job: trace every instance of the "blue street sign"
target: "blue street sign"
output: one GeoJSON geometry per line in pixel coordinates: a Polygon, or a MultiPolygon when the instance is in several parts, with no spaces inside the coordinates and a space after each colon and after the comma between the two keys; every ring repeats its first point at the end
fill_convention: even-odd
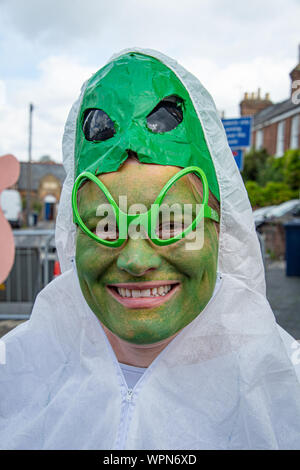
{"type": "Polygon", "coordinates": [[[251,133],[252,117],[240,117],[242,118],[230,119],[221,119],[225,130],[229,145],[232,149],[236,148],[249,147],[251,142],[251,133]]]}
{"type": "Polygon", "coordinates": [[[237,150],[232,150],[233,155],[237,165],[240,171],[244,170],[243,169],[243,149],[235,149],[237,150]]]}

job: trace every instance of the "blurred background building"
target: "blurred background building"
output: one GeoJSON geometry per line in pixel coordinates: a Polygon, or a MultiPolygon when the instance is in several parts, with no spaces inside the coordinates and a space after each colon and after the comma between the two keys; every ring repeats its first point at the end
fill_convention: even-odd
{"type": "Polygon", "coordinates": [[[292,70],[289,75],[291,80],[290,95],[285,101],[278,103],[272,103],[268,92],[264,97],[261,96],[260,89],[255,93],[251,93],[245,92],[243,100],[240,103],[240,112],[241,116],[253,116],[252,143],[252,147],[258,150],[265,149],[269,155],[274,155],[280,158],[286,150],[300,148],[300,44],[298,47],[298,63],[292,70]]]}
{"type": "MultiPolygon", "coordinates": [[[[30,196],[31,202],[31,209],[37,216],[39,221],[44,220],[48,221],[55,220],[63,182],[66,176],[64,168],[62,164],[53,161],[49,158],[51,157],[43,156],[39,162],[31,162],[31,192],[30,196]]],[[[20,192],[24,208],[28,187],[27,168],[29,164],[28,162],[20,162],[21,166],[20,176],[15,188],[20,192]]]]}

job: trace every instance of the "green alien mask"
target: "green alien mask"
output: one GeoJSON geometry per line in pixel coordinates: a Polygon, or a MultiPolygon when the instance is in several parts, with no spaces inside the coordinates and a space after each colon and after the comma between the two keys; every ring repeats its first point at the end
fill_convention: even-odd
{"type": "MultiPolygon", "coordinates": [[[[122,196],[127,196],[128,206],[140,202],[149,210],[163,186],[182,168],[197,166],[204,170],[210,191],[219,200],[219,189],[213,165],[200,123],[188,92],[170,69],[154,58],[137,53],[128,53],[111,62],[93,76],[87,84],[78,116],[75,151],[75,177],[87,170],[102,179],[115,200],[122,196]],[[131,150],[144,165],[124,164],[131,150]]],[[[215,285],[217,264],[218,238],[213,221],[207,219],[204,226],[204,243],[202,248],[196,251],[187,251],[184,239],[165,247],[156,246],[150,239],[128,239],[122,246],[114,248],[102,245],[91,238],[79,228],[76,249],[76,263],[81,288],[87,302],[103,324],[118,337],[135,344],[148,344],[158,342],[174,335],[199,315],[211,297],[215,285]],[[155,299],[133,299],[140,289],[140,297],[154,295],[155,299]],[[126,298],[131,293],[133,298],[126,298]]],[[[78,205],[81,214],[95,213],[98,203],[105,203],[105,199],[96,184],[89,181],[80,190],[78,205]]],[[[199,201],[185,175],[168,194],[168,204],[179,203],[195,204],[199,201]]]]}
{"type": "Polygon", "coordinates": [[[128,157],[128,150],[136,152],[140,162],[183,167],[198,166],[205,172],[211,192],[219,201],[219,190],[214,168],[199,120],[188,92],[173,72],[158,60],[138,53],[128,53],[107,64],[90,79],[85,90],[77,122],[75,154],[75,177],[86,169],[96,175],[117,170],[128,157]]]}

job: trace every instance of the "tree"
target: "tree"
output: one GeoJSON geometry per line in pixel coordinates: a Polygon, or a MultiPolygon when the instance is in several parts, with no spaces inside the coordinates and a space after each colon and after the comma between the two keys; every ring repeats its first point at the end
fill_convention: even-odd
{"type": "Polygon", "coordinates": [[[244,182],[250,181],[254,181],[258,182],[261,174],[264,170],[266,166],[269,155],[265,149],[258,151],[252,148],[249,153],[245,154],[244,159],[244,165],[243,170],[241,174],[244,182]]]}
{"type": "Polygon", "coordinates": [[[287,185],[294,191],[300,191],[300,149],[296,149],[294,150],[289,150],[285,153],[284,158],[284,164],[283,168],[284,180],[287,185]]]}
{"type": "Polygon", "coordinates": [[[282,182],[268,182],[264,188],[261,188],[262,194],[262,198],[263,206],[268,205],[276,205],[294,198],[294,192],[290,189],[288,185],[282,182]]]}
{"type": "Polygon", "coordinates": [[[260,207],[264,205],[264,198],[262,193],[262,189],[258,184],[257,182],[253,181],[247,181],[245,185],[248,195],[251,204],[253,208],[260,207]]]}
{"type": "Polygon", "coordinates": [[[258,207],[279,204],[288,200],[299,197],[300,183],[300,149],[286,151],[282,157],[278,158],[274,156],[269,156],[265,150],[256,151],[252,149],[249,153],[245,155],[244,164],[244,169],[242,174],[249,197],[251,203],[253,207],[258,207]]]}
{"type": "Polygon", "coordinates": [[[258,176],[258,182],[261,186],[265,186],[268,182],[284,182],[284,175],[283,171],[284,165],[284,157],[279,157],[269,156],[266,161],[264,168],[262,168],[261,172],[258,176]]]}

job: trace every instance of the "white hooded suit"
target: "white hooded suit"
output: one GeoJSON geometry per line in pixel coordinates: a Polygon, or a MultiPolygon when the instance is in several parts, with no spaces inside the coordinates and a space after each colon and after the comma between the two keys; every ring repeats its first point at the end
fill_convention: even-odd
{"type": "Polygon", "coordinates": [[[277,326],[265,294],[264,270],[248,197],[211,97],[196,78],[171,59],[154,51],[133,49],[158,59],[173,71],[188,91],[198,115],[214,165],[220,189],[221,213],[218,266],[221,281],[213,297],[198,317],[178,334],[149,367],[132,390],[128,389],[116,357],[97,318],[88,306],[81,292],[75,267],[75,227],[72,220],[71,193],[74,180],[74,152],[76,120],[84,89],[71,111],[66,124],[63,145],[63,157],[67,175],[62,192],[56,230],[56,243],[63,274],[48,285],[37,297],[30,320],[22,324],[4,337],[6,348],[6,364],[0,364],[0,449],[300,449],[300,387],[297,368],[291,359],[295,349],[295,341],[277,326]]]}

